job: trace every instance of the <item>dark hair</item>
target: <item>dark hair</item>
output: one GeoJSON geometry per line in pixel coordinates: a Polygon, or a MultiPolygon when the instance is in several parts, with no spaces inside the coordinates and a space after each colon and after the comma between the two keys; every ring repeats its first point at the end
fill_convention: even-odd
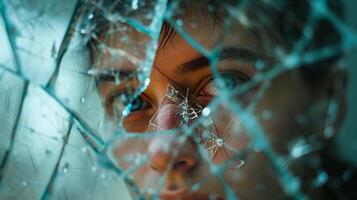
{"type": "MultiPolygon", "coordinates": [[[[279,0],[273,1],[253,0],[249,1],[233,0],[197,0],[193,1],[187,0],[181,0],[179,7],[185,11],[184,15],[190,14],[194,9],[196,13],[207,15],[218,24],[224,25],[224,18],[227,17],[225,8],[234,7],[242,7],[242,11],[245,11],[250,20],[255,23],[259,22],[259,28],[264,29],[279,34],[284,41],[286,49],[293,48],[299,39],[310,37],[307,43],[301,50],[305,52],[310,51],[318,51],[329,45],[336,48],[341,48],[336,53],[316,60],[317,61],[309,62],[304,67],[304,73],[309,74],[316,79],[318,74],[323,74],[328,72],[329,67],[335,63],[339,59],[342,54],[342,36],[334,23],[325,16],[317,12],[325,12],[333,15],[340,19],[343,19],[343,6],[341,0],[312,1],[306,0],[279,0]],[[315,2],[321,3],[326,2],[326,4],[319,5],[315,2]]],[[[162,39],[159,45],[164,46],[175,33],[174,29],[169,23],[165,22],[162,28],[162,39]]]]}
{"type": "MultiPolygon", "coordinates": [[[[315,81],[325,77],[329,70],[341,56],[343,51],[342,46],[342,36],[334,23],[320,13],[327,13],[341,19],[343,18],[343,6],[340,0],[311,1],[309,0],[277,0],[273,1],[255,0],[246,1],[242,0],[184,0],[178,1],[168,0],[168,7],[178,4],[179,8],[177,12],[181,17],[193,14],[198,15],[207,15],[210,20],[213,20],[213,24],[225,25],[225,19],[228,15],[227,8],[238,8],[247,15],[248,19],[258,27],[258,34],[261,32],[265,34],[278,35],[284,42],[284,48],[288,51],[296,47],[296,42],[303,38],[308,38],[308,42],[300,48],[300,52],[314,51],[318,51],[325,47],[330,46],[338,49],[330,55],[306,62],[301,66],[301,71],[308,81],[315,81]]],[[[139,17],[137,15],[142,16],[146,13],[131,12],[131,9],[126,6],[128,2],[124,1],[119,3],[115,1],[110,0],[106,1],[99,1],[100,6],[95,5],[95,20],[92,20],[95,25],[91,27],[92,35],[97,36],[104,31],[110,22],[105,12],[114,13],[114,12],[123,13],[127,16],[139,17]]],[[[176,33],[175,30],[168,21],[165,21],[161,30],[161,39],[159,45],[160,48],[165,46],[176,33]]],[[[94,39],[89,38],[89,46],[92,52],[96,46],[94,39]]],[[[268,48],[273,47],[270,42],[268,48]]],[[[147,6],[144,3],[143,7],[147,6]]]]}

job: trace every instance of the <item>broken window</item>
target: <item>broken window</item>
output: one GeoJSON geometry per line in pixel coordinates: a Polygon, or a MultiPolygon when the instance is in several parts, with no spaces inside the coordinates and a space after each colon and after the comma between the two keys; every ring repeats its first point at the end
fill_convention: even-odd
{"type": "Polygon", "coordinates": [[[356,136],[342,136],[354,131],[342,126],[345,118],[349,126],[356,109],[345,100],[353,89],[347,80],[348,73],[353,71],[354,59],[348,57],[357,47],[356,27],[349,20],[354,3],[334,0],[299,1],[229,0],[152,0],[72,0],[58,1],[2,0],[0,4],[0,135],[0,199],[274,199],[287,198],[298,199],[355,198],[357,194],[350,188],[356,181],[355,159],[351,142],[356,136]]]}

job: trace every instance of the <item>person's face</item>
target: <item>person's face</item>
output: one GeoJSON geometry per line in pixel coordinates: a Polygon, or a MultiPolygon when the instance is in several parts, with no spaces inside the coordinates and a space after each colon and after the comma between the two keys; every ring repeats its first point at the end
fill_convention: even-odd
{"type": "MultiPolygon", "coordinates": [[[[307,144],[305,140],[314,140],[313,134],[322,133],[328,97],[325,93],[325,83],[313,88],[307,83],[299,69],[280,70],[277,66],[280,62],[276,55],[277,47],[282,44],[279,39],[265,36],[264,40],[241,24],[236,22],[229,31],[223,31],[222,27],[203,17],[196,17],[194,27],[190,22],[194,20],[188,16],[183,22],[185,31],[210,53],[218,45],[222,48],[221,55],[212,60],[207,59],[178,33],[168,39],[157,51],[150,78],[150,82],[146,89],[134,102],[130,112],[123,120],[123,126],[128,133],[113,145],[113,153],[119,165],[134,181],[145,195],[158,195],[164,199],[193,199],[226,198],[231,191],[241,199],[276,199],[285,197],[283,190],[284,181],[281,175],[285,167],[279,168],[280,158],[287,164],[292,176],[303,177],[301,181],[312,180],[315,170],[310,170],[309,174],[299,166],[309,169],[317,169],[319,164],[317,155],[312,152],[304,152],[300,155],[292,150],[294,146],[307,144]],[[309,162],[312,158],[317,160],[313,163],[309,162]],[[218,86],[219,79],[223,84],[218,86]]],[[[137,86],[136,80],[124,83],[127,85],[104,82],[99,86],[111,120],[116,120],[116,106],[121,107],[122,103],[116,104],[121,99],[113,99],[113,93],[120,94],[122,90],[137,86]]],[[[121,42],[119,33],[113,40],[117,48],[129,48],[121,42]]],[[[113,64],[102,65],[114,67],[116,61],[109,55],[103,57],[113,64]]],[[[146,41],[136,33],[132,34],[133,41],[146,41]]],[[[120,61],[122,66],[130,62],[120,61]]],[[[309,190],[309,195],[318,195],[309,190]]]]}

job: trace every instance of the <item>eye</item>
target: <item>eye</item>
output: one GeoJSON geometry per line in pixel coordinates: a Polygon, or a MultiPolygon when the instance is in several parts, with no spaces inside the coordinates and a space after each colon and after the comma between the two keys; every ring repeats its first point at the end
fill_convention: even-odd
{"type": "Polygon", "coordinates": [[[109,101],[113,110],[121,113],[130,103],[130,113],[132,113],[142,111],[151,107],[151,105],[144,97],[140,96],[139,96],[132,100],[130,100],[131,97],[123,92],[117,94],[112,97],[111,96],[109,101]]]}
{"type": "MultiPolygon", "coordinates": [[[[249,76],[248,78],[247,76],[242,74],[238,74],[234,72],[226,72],[222,74],[221,73],[221,78],[224,84],[224,89],[229,90],[233,90],[238,86],[243,84],[249,80],[249,76]]],[[[219,95],[219,93],[220,89],[217,87],[214,79],[211,79],[204,87],[199,93],[199,96],[215,96],[219,95]]]]}
{"type": "Polygon", "coordinates": [[[150,107],[150,103],[145,100],[142,96],[139,96],[133,100],[131,104],[130,112],[135,112],[139,111],[144,110],[150,107]]]}

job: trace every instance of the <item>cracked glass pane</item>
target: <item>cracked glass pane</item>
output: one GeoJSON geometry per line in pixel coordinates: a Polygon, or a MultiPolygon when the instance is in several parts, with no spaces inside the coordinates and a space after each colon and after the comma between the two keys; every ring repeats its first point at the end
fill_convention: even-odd
{"type": "Polygon", "coordinates": [[[16,130],[19,113],[21,111],[21,107],[23,100],[23,95],[27,86],[25,82],[20,78],[1,69],[1,73],[0,77],[1,89],[0,103],[1,107],[1,118],[0,122],[1,124],[1,128],[2,136],[1,134],[0,157],[0,161],[4,162],[3,161],[8,153],[6,149],[10,148],[12,138],[15,130],[16,130]]]}
{"type": "Polygon", "coordinates": [[[356,184],[357,150],[353,144],[357,141],[355,120],[357,111],[355,106],[356,94],[354,87],[357,75],[355,54],[357,45],[356,5],[353,1],[333,0],[300,1],[288,0],[89,0],[62,1],[48,0],[0,0],[0,199],[216,199],[357,199],[356,184]]]}
{"type": "Polygon", "coordinates": [[[20,0],[18,1],[2,1],[2,13],[4,16],[6,22],[5,27],[11,35],[9,35],[10,42],[13,48],[16,48],[16,53],[15,61],[17,65],[17,72],[23,76],[31,80],[32,83],[42,85],[46,85],[51,75],[54,71],[56,66],[56,61],[58,58],[58,51],[62,51],[65,49],[60,49],[63,43],[63,39],[69,26],[70,21],[72,17],[74,9],[76,5],[76,1],[66,1],[62,2],[37,0],[35,1],[26,0],[24,1],[20,0]]]}
{"type": "Polygon", "coordinates": [[[7,35],[6,28],[5,28],[3,19],[0,15],[0,45],[2,48],[2,52],[0,58],[0,65],[3,69],[5,67],[15,71],[15,67],[13,57],[11,51],[11,47],[9,41],[9,39],[7,35]]]}
{"type": "Polygon", "coordinates": [[[21,107],[22,111],[17,122],[12,143],[8,148],[9,152],[5,161],[3,170],[7,173],[2,173],[2,181],[1,196],[7,199],[26,197],[32,199],[39,199],[44,192],[50,179],[60,155],[63,144],[63,138],[67,137],[69,126],[68,120],[69,115],[44,92],[36,88],[29,86],[27,90],[21,107]],[[38,110],[33,113],[32,109],[38,110]]]}
{"type": "Polygon", "coordinates": [[[62,151],[61,158],[57,166],[56,174],[52,177],[52,181],[48,187],[48,193],[46,193],[45,199],[118,199],[118,197],[125,199],[129,199],[130,197],[128,192],[117,188],[126,188],[120,177],[115,173],[104,168],[98,160],[96,154],[86,140],[82,136],[77,123],[73,123],[68,137],[66,138],[67,142],[62,151]]]}

